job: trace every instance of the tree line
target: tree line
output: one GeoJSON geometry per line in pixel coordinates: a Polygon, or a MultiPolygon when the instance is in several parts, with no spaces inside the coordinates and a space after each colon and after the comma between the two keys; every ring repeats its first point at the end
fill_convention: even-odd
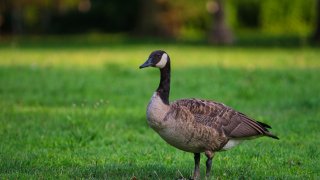
{"type": "Polygon", "coordinates": [[[119,32],[143,36],[157,36],[171,38],[184,38],[182,37],[194,38],[206,36],[211,42],[218,43],[229,43],[233,41],[232,31],[250,31],[272,34],[294,34],[302,37],[311,36],[319,40],[320,32],[319,18],[320,0],[281,0],[277,1],[271,0],[243,0],[239,1],[235,0],[177,0],[173,1],[167,0],[133,0],[127,1],[109,0],[0,0],[0,34],[57,34],[80,33],[94,32],[111,33],[119,32]]]}

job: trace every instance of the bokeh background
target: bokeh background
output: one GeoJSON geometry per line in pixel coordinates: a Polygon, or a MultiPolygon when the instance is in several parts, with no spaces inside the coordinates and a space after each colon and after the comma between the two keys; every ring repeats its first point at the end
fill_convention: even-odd
{"type": "Polygon", "coordinates": [[[253,37],[267,41],[273,40],[277,37],[279,41],[282,39],[282,43],[287,44],[295,43],[303,44],[309,39],[319,39],[319,6],[316,0],[291,0],[272,1],[246,0],[238,1],[230,0],[226,1],[220,0],[213,1],[203,0],[200,1],[192,0],[186,2],[181,0],[174,1],[162,0],[134,0],[126,2],[122,1],[112,0],[105,1],[101,0],[45,0],[41,1],[34,0],[30,1],[26,0],[0,0],[0,32],[2,36],[11,35],[48,35],[82,34],[86,33],[95,34],[115,33],[132,37],[155,37],[186,41],[189,40],[207,40],[212,43],[220,42],[231,43],[235,40],[240,43],[253,37]]]}
{"type": "MultiPolygon", "coordinates": [[[[145,114],[147,104],[159,81],[159,72],[155,69],[138,69],[153,50],[160,49],[166,50],[171,58],[172,75],[170,100],[194,97],[222,102],[255,119],[271,125],[273,133],[280,137],[279,141],[268,138],[262,138],[246,142],[235,148],[226,152],[217,153],[213,161],[213,179],[320,179],[320,161],[320,122],[320,53],[319,49],[320,33],[320,0],[187,0],[132,0],[128,1],[112,0],[0,0],[0,179],[180,179],[192,177],[193,169],[193,155],[176,149],[166,144],[147,124],[145,114]]],[[[201,162],[201,173],[204,178],[204,155],[201,162]]]]}

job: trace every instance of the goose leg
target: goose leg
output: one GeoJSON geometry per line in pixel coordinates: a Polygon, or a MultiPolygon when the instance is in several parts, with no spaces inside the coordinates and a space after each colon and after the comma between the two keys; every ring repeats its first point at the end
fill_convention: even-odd
{"type": "Polygon", "coordinates": [[[199,167],[200,163],[200,153],[194,153],[195,168],[194,169],[193,179],[196,180],[200,178],[200,171],[199,167]]]}
{"type": "Polygon", "coordinates": [[[209,178],[210,176],[211,169],[212,165],[212,160],[214,156],[214,153],[210,151],[205,151],[205,154],[208,159],[207,158],[206,165],[206,178],[209,178]]]}

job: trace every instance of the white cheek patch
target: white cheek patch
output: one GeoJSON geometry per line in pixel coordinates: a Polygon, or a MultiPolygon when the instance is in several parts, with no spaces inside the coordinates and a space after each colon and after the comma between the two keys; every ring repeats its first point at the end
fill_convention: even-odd
{"type": "Polygon", "coordinates": [[[161,58],[161,59],[156,65],[156,67],[162,68],[166,65],[168,56],[166,53],[164,53],[161,58]]]}

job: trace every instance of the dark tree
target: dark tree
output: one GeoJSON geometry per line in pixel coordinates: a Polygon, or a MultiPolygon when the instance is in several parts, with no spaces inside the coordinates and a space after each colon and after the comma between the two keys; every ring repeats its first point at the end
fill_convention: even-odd
{"type": "Polygon", "coordinates": [[[177,36],[182,23],[181,24],[181,20],[177,14],[177,9],[174,8],[172,4],[169,0],[140,0],[141,5],[140,12],[136,29],[136,33],[142,35],[148,35],[155,36],[168,37],[173,38],[177,36]]]}
{"type": "Polygon", "coordinates": [[[316,27],[313,37],[313,41],[317,43],[320,43],[320,0],[317,0],[316,3],[316,27]]]}
{"type": "Polygon", "coordinates": [[[21,34],[24,32],[24,28],[23,11],[22,3],[19,3],[19,1],[11,1],[12,5],[11,3],[11,24],[12,32],[15,34],[21,34]]]}
{"type": "Polygon", "coordinates": [[[227,27],[225,15],[224,2],[226,0],[215,0],[213,1],[209,1],[207,6],[208,10],[212,15],[212,21],[213,19],[212,27],[209,33],[209,42],[213,44],[232,44],[233,42],[233,35],[230,29],[227,27]]]}

